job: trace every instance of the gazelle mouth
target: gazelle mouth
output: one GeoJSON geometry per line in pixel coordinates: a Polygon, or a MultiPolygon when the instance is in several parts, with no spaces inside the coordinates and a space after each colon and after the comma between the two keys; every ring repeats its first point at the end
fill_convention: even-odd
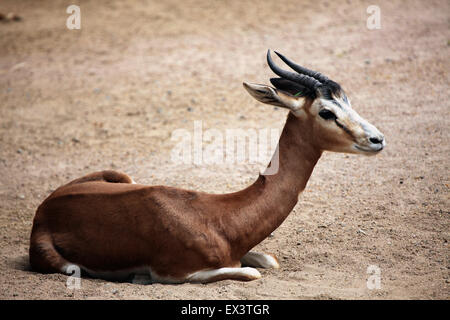
{"type": "Polygon", "coordinates": [[[368,153],[372,153],[374,154],[379,152],[384,149],[384,145],[380,144],[378,148],[366,148],[360,147],[360,146],[355,144],[354,146],[357,150],[368,153]]]}

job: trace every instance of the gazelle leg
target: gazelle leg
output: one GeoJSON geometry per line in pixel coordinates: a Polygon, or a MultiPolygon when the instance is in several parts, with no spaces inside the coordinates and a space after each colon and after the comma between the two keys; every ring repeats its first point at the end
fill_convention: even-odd
{"type": "Polygon", "coordinates": [[[201,271],[196,272],[187,277],[186,282],[200,283],[204,283],[217,281],[224,280],[230,280],[249,281],[261,278],[261,275],[258,270],[248,267],[241,268],[227,267],[217,269],[201,271]]]}
{"type": "Polygon", "coordinates": [[[132,279],[131,282],[135,284],[151,284],[152,282],[152,280],[150,274],[134,274],[132,279]]]}
{"type": "Polygon", "coordinates": [[[273,255],[255,252],[249,252],[241,258],[241,261],[242,265],[245,265],[253,267],[269,268],[273,268],[277,269],[279,268],[279,264],[277,260],[273,255]]]}

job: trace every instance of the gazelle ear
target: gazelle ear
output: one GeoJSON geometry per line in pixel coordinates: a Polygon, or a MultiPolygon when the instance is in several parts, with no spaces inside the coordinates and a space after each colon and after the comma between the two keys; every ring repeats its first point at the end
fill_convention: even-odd
{"type": "Polygon", "coordinates": [[[257,84],[252,84],[244,82],[243,85],[246,90],[257,100],[263,103],[274,105],[292,110],[293,112],[297,111],[303,106],[304,98],[300,97],[296,97],[278,90],[269,86],[265,85],[257,84]]]}

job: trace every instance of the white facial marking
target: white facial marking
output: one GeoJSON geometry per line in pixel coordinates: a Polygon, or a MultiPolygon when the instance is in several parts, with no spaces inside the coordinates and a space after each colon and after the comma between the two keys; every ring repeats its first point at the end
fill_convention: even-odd
{"type": "Polygon", "coordinates": [[[358,152],[369,153],[374,153],[383,149],[386,144],[383,134],[373,125],[359,115],[355,110],[351,108],[350,102],[347,97],[346,101],[343,97],[333,96],[333,99],[340,105],[338,106],[335,102],[325,99],[320,99],[321,104],[328,109],[336,114],[337,119],[347,119],[347,122],[357,124],[351,126],[352,135],[358,139],[358,143],[352,144],[352,149],[358,152]],[[375,139],[382,142],[380,143],[373,143],[371,140],[375,139]]]}

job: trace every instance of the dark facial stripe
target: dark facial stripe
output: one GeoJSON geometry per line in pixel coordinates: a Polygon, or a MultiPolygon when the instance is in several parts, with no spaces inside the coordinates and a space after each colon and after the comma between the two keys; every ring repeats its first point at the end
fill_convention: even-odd
{"type": "Polygon", "coordinates": [[[335,122],[337,126],[344,130],[344,132],[345,132],[351,137],[354,142],[358,141],[356,139],[350,130],[342,124],[336,119],[335,122]]]}
{"type": "Polygon", "coordinates": [[[343,101],[347,104],[348,104],[348,99],[346,95],[344,93],[343,97],[343,101]]]}
{"type": "Polygon", "coordinates": [[[335,100],[331,100],[332,103],[341,109],[343,109],[342,106],[339,104],[340,103],[335,100]]]}

